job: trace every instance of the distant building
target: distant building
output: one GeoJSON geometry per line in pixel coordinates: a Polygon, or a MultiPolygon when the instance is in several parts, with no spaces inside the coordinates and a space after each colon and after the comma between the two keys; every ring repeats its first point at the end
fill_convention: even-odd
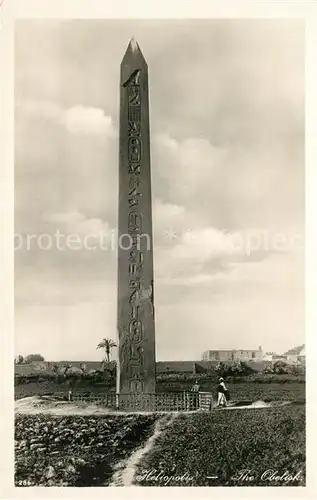
{"type": "Polygon", "coordinates": [[[285,356],[288,363],[299,363],[304,364],[305,362],[306,357],[305,344],[298,346],[291,349],[284,353],[284,357],[285,356]]]}
{"type": "Polygon", "coordinates": [[[305,364],[306,353],[305,352],[305,344],[293,348],[289,350],[283,354],[279,354],[272,352],[266,352],[263,357],[263,361],[283,361],[290,364],[305,364]]]}
{"type": "Polygon", "coordinates": [[[256,350],[208,350],[202,353],[202,361],[220,361],[224,362],[229,361],[262,361],[263,357],[262,347],[261,346],[256,350]]]}
{"type": "Polygon", "coordinates": [[[263,356],[263,360],[267,361],[271,361],[273,360],[273,356],[276,354],[273,352],[266,352],[263,356]]]}
{"type": "Polygon", "coordinates": [[[287,357],[285,355],[281,355],[274,352],[266,352],[263,357],[263,360],[266,361],[287,361],[287,357]]]}

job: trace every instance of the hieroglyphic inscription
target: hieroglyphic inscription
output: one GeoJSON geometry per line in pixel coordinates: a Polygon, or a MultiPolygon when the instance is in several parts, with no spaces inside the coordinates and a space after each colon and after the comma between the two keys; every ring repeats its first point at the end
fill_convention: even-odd
{"type": "Polygon", "coordinates": [[[142,195],[140,177],[141,171],[142,149],[141,126],[141,100],[140,77],[140,70],[135,70],[125,84],[127,90],[128,104],[128,173],[129,177],[128,184],[128,204],[131,211],[128,216],[128,232],[132,239],[132,247],[129,253],[128,271],[130,279],[129,282],[129,303],[131,310],[130,322],[128,328],[129,360],[129,368],[130,390],[134,392],[142,391],[143,383],[143,325],[139,317],[139,310],[141,305],[142,283],[143,255],[139,246],[139,238],[142,233],[142,214],[139,210],[139,202],[142,195]]]}
{"type": "Polygon", "coordinates": [[[132,320],[137,320],[138,318],[139,307],[141,303],[141,282],[139,278],[136,280],[130,280],[130,288],[134,289],[133,290],[132,293],[129,298],[129,302],[131,307],[131,316],[132,320]]]}

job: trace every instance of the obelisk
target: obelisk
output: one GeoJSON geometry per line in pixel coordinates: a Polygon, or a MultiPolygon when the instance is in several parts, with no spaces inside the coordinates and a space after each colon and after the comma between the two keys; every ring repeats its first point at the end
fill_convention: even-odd
{"type": "Polygon", "coordinates": [[[117,317],[118,339],[117,392],[121,394],[138,393],[155,393],[155,334],[153,288],[153,262],[151,184],[150,147],[148,82],[148,69],[147,64],[137,43],[133,37],[129,44],[121,64],[120,89],[119,176],[118,250],[118,300],[117,317]]]}

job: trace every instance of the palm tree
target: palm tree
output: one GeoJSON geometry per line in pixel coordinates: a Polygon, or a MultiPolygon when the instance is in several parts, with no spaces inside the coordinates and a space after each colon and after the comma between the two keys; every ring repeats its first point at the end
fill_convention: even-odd
{"type": "Polygon", "coordinates": [[[103,363],[106,361],[108,362],[106,363],[110,363],[110,357],[112,348],[116,347],[116,344],[112,339],[108,338],[103,338],[101,342],[97,345],[97,349],[104,349],[105,353],[105,357],[103,363]]]}

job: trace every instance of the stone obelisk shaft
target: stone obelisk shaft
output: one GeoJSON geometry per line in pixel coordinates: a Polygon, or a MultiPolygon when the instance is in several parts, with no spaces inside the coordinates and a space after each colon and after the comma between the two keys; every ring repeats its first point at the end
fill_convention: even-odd
{"type": "Polygon", "coordinates": [[[119,206],[118,223],[119,227],[118,256],[118,313],[117,322],[119,343],[118,349],[117,392],[122,394],[127,393],[155,393],[155,335],[153,289],[153,262],[150,145],[148,83],[148,70],[146,62],[137,43],[132,38],[121,64],[120,93],[119,183],[119,206]]]}

